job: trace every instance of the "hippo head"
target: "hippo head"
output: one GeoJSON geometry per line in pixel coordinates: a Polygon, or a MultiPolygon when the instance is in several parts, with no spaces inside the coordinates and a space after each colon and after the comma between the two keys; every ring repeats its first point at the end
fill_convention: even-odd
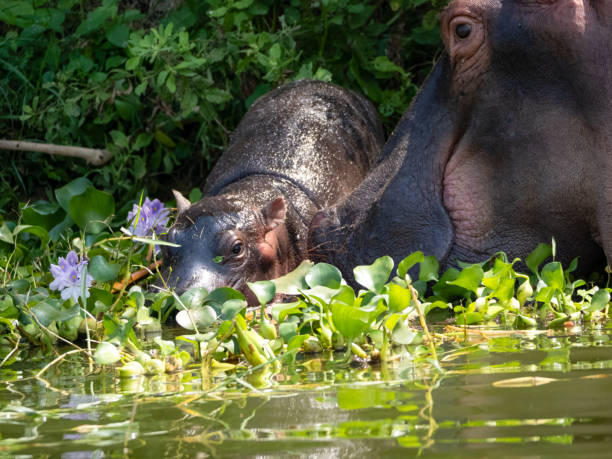
{"type": "Polygon", "coordinates": [[[249,301],[254,299],[249,297],[250,292],[246,287],[246,282],[274,278],[287,271],[292,267],[293,255],[289,246],[288,233],[285,226],[286,202],[281,196],[260,209],[240,203],[223,195],[207,197],[192,205],[180,193],[175,192],[178,208],[177,220],[167,233],[166,241],[181,245],[178,247],[163,246],[164,266],[168,267],[162,275],[167,286],[175,288],[179,294],[191,287],[204,287],[209,291],[222,286],[230,286],[245,293],[249,301]]]}
{"type": "Polygon", "coordinates": [[[612,260],[612,187],[609,179],[612,169],[612,0],[453,0],[440,17],[440,28],[446,49],[411,106],[384,147],[381,162],[356,191],[337,206],[316,215],[311,226],[310,245],[348,274],[352,266],[369,262],[386,253],[398,260],[419,249],[453,265],[456,260],[480,261],[500,250],[523,259],[538,243],[557,238],[559,259],[564,262],[580,254],[582,265],[600,266],[604,253],[612,260]]]}

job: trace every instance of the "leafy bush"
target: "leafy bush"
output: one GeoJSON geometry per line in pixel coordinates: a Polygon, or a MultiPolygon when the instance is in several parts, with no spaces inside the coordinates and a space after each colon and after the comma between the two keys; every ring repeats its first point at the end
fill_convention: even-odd
{"type": "Polygon", "coordinates": [[[154,2],[106,0],[97,3],[74,0],[5,0],[0,11],[0,69],[0,138],[110,149],[115,158],[103,168],[90,168],[80,160],[51,157],[37,153],[2,153],[6,164],[0,171],[0,212],[16,215],[18,201],[43,198],[54,201],[52,190],[82,175],[96,186],[116,196],[120,208],[125,205],[123,196],[136,196],[142,187],[163,197],[172,184],[180,183],[182,188],[201,185],[212,164],[227,143],[228,136],[251,103],[263,93],[288,80],[317,77],[364,93],[377,105],[388,131],[392,129],[430,68],[434,53],[440,48],[436,14],[447,0],[392,0],[388,2],[345,0],[300,1],[256,0],[154,2]]]}

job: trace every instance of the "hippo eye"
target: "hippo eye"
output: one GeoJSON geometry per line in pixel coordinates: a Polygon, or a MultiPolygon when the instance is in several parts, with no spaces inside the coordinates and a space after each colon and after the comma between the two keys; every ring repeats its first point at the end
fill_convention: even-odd
{"type": "Polygon", "coordinates": [[[241,241],[236,241],[232,246],[231,248],[231,252],[235,255],[239,255],[243,250],[243,244],[241,241]]]}
{"type": "Polygon", "coordinates": [[[457,25],[455,29],[455,34],[461,39],[463,39],[468,38],[472,31],[472,28],[470,24],[465,23],[461,23],[457,25]]]}

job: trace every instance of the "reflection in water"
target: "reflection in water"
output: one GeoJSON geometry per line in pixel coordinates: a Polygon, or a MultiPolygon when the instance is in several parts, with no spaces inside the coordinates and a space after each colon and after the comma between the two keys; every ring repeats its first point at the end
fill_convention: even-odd
{"type": "Polygon", "coordinates": [[[345,457],[364,456],[387,457],[413,455],[448,457],[509,456],[608,455],[612,438],[612,348],[607,331],[595,330],[588,334],[570,336],[546,333],[475,333],[446,342],[439,352],[444,374],[434,372],[430,366],[404,358],[385,368],[327,369],[321,360],[303,361],[276,374],[258,372],[241,381],[214,375],[206,382],[197,370],[176,375],[118,381],[110,371],[90,374],[77,355],[45,373],[46,383],[30,377],[45,365],[25,354],[8,368],[0,369],[0,455],[49,455],[69,458],[124,457],[345,457]],[[226,389],[203,393],[202,386],[211,387],[225,380],[226,389]],[[256,392],[244,386],[255,386],[256,392]]]}

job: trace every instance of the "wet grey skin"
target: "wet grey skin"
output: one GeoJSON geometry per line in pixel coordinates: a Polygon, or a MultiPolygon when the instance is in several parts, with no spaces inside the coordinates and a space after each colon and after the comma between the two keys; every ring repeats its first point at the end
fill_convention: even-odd
{"type": "Polygon", "coordinates": [[[180,293],[191,287],[204,287],[210,290],[222,286],[229,286],[249,294],[246,282],[276,278],[292,270],[308,255],[306,246],[308,227],[314,214],[349,194],[362,180],[377,158],[384,142],[384,135],[378,115],[372,104],[359,95],[328,83],[306,80],[283,86],[259,98],[250,108],[232,135],[229,145],[207,178],[202,201],[192,204],[179,193],[175,193],[179,212],[176,222],[169,230],[166,239],[181,246],[178,248],[163,247],[164,279],[180,293]]]}
{"type": "Polygon", "coordinates": [[[439,259],[444,268],[459,261],[479,262],[499,251],[524,259],[540,243],[556,238],[558,259],[566,264],[578,255],[583,274],[612,262],[612,20],[612,0],[454,0],[439,18],[445,49],[426,82],[385,145],[380,160],[361,185],[348,198],[314,216],[309,240],[320,258],[338,266],[349,280],[355,265],[368,264],[381,255],[391,255],[396,263],[418,249],[439,259]]]}

